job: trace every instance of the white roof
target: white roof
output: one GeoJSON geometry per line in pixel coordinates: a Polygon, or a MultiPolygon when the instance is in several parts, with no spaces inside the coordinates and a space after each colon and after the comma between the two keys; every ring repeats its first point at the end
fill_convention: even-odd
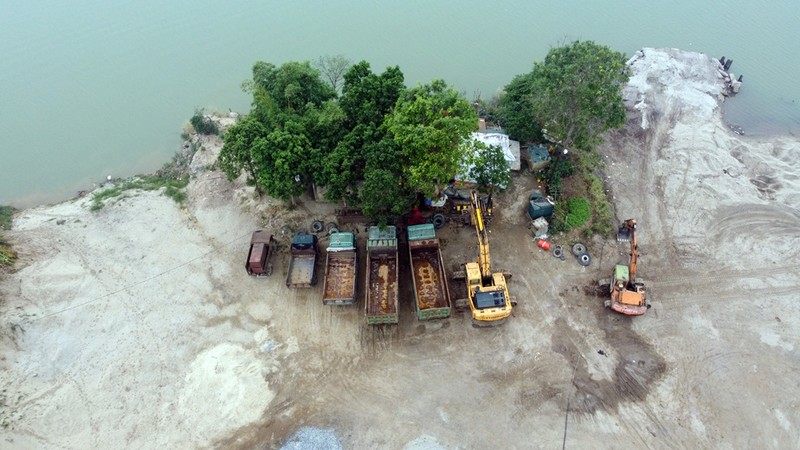
{"type": "MultiPolygon", "coordinates": [[[[472,132],[471,139],[481,142],[489,146],[495,146],[500,147],[503,151],[505,158],[509,165],[510,170],[519,171],[521,166],[520,157],[520,145],[518,141],[512,140],[506,134],[494,132],[472,132]]],[[[466,174],[460,174],[455,178],[460,181],[472,181],[467,179],[466,174]]],[[[472,167],[470,165],[466,170],[467,174],[472,167]]]]}

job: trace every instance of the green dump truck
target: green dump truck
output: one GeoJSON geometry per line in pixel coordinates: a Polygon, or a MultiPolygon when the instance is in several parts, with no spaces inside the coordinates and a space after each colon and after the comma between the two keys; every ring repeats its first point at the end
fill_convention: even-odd
{"type": "Polygon", "coordinates": [[[439,242],[433,224],[410,225],[407,230],[410,264],[413,282],[415,302],[415,310],[419,320],[423,320],[449,317],[451,313],[451,301],[439,242]]]}
{"type": "Polygon", "coordinates": [[[338,232],[330,234],[330,241],[327,249],[322,301],[324,305],[351,305],[357,302],[357,277],[358,260],[356,239],[354,234],[350,232],[338,232]]]}
{"type": "Polygon", "coordinates": [[[398,324],[398,251],[396,230],[394,226],[379,227],[373,226],[368,228],[367,253],[367,274],[365,294],[365,311],[368,324],[398,324]]]}

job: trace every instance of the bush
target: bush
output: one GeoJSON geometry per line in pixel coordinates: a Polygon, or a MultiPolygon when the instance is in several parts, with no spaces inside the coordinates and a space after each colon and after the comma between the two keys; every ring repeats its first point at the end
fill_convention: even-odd
{"type": "MultiPolygon", "coordinates": [[[[12,266],[14,261],[17,257],[17,254],[11,248],[9,243],[5,239],[4,235],[0,232],[0,268],[8,267],[12,266]]],[[[14,208],[7,206],[0,206],[0,230],[11,230],[12,218],[14,212],[14,208]]]]}
{"type": "Polygon", "coordinates": [[[7,230],[11,230],[12,221],[12,217],[14,212],[14,208],[10,206],[0,206],[0,229],[7,230]]]}
{"type": "Polygon", "coordinates": [[[196,109],[194,115],[191,117],[190,122],[195,131],[198,133],[206,135],[215,135],[219,134],[219,129],[216,123],[212,120],[204,115],[204,109],[196,109]]]}

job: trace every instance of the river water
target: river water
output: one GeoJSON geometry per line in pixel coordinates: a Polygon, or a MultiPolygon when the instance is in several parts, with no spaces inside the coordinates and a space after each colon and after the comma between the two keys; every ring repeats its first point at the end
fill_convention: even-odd
{"type": "Polygon", "coordinates": [[[179,149],[181,130],[198,106],[210,111],[248,111],[250,98],[239,89],[255,61],[313,60],[321,56],[341,54],[354,61],[367,60],[377,72],[390,65],[399,65],[410,85],[441,77],[472,99],[477,93],[488,99],[517,74],[529,71],[534,60],[542,60],[550,48],[576,39],[591,40],[629,54],[643,47],[673,47],[735,59],[731,71],[745,76],[742,92],[725,106],[726,119],[751,134],[800,133],[800,96],[795,77],[800,71],[795,49],[800,38],[800,3],[796,0],[729,0],[650,2],[619,0],[609,2],[512,0],[491,2],[467,0],[456,2],[408,0],[399,1],[249,0],[210,1],[206,0],[86,0],[25,2],[0,0],[0,203],[23,207],[63,200],[107,177],[149,172],[161,166],[179,149]]]}

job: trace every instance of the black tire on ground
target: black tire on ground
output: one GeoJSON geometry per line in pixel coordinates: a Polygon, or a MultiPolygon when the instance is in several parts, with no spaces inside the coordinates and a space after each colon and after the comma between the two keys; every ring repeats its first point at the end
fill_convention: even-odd
{"type": "Polygon", "coordinates": [[[586,253],[587,249],[585,245],[581,243],[575,243],[572,247],[572,252],[574,256],[579,257],[581,254],[586,253]]]}
{"type": "Polygon", "coordinates": [[[434,228],[438,229],[444,226],[446,219],[444,215],[442,214],[435,214],[432,219],[432,222],[434,226],[434,228]]]}
{"type": "Polygon", "coordinates": [[[329,232],[330,232],[335,229],[338,230],[338,225],[334,222],[329,222],[326,227],[329,232]]]}
{"type": "Polygon", "coordinates": [[[311,229],[313,233],[318,233],[324,230],[324,226],[323,222],[318,220],[314,220],[311,225],[311,229]]]}
{"type": "Polygon", "coordinates": [[[578,257],[578,262],[583,266],[589,266],[591,263],[592,258],[591,258],[590,254],[583,252],[585,253],[581,253],[578,257]]]}
{"type": "Polygon", "coordinates": [[[553,256],[557,258],[561,258],[563,255],[563,250],[561,246],[556,246],[553,251],[553,256]]]}

